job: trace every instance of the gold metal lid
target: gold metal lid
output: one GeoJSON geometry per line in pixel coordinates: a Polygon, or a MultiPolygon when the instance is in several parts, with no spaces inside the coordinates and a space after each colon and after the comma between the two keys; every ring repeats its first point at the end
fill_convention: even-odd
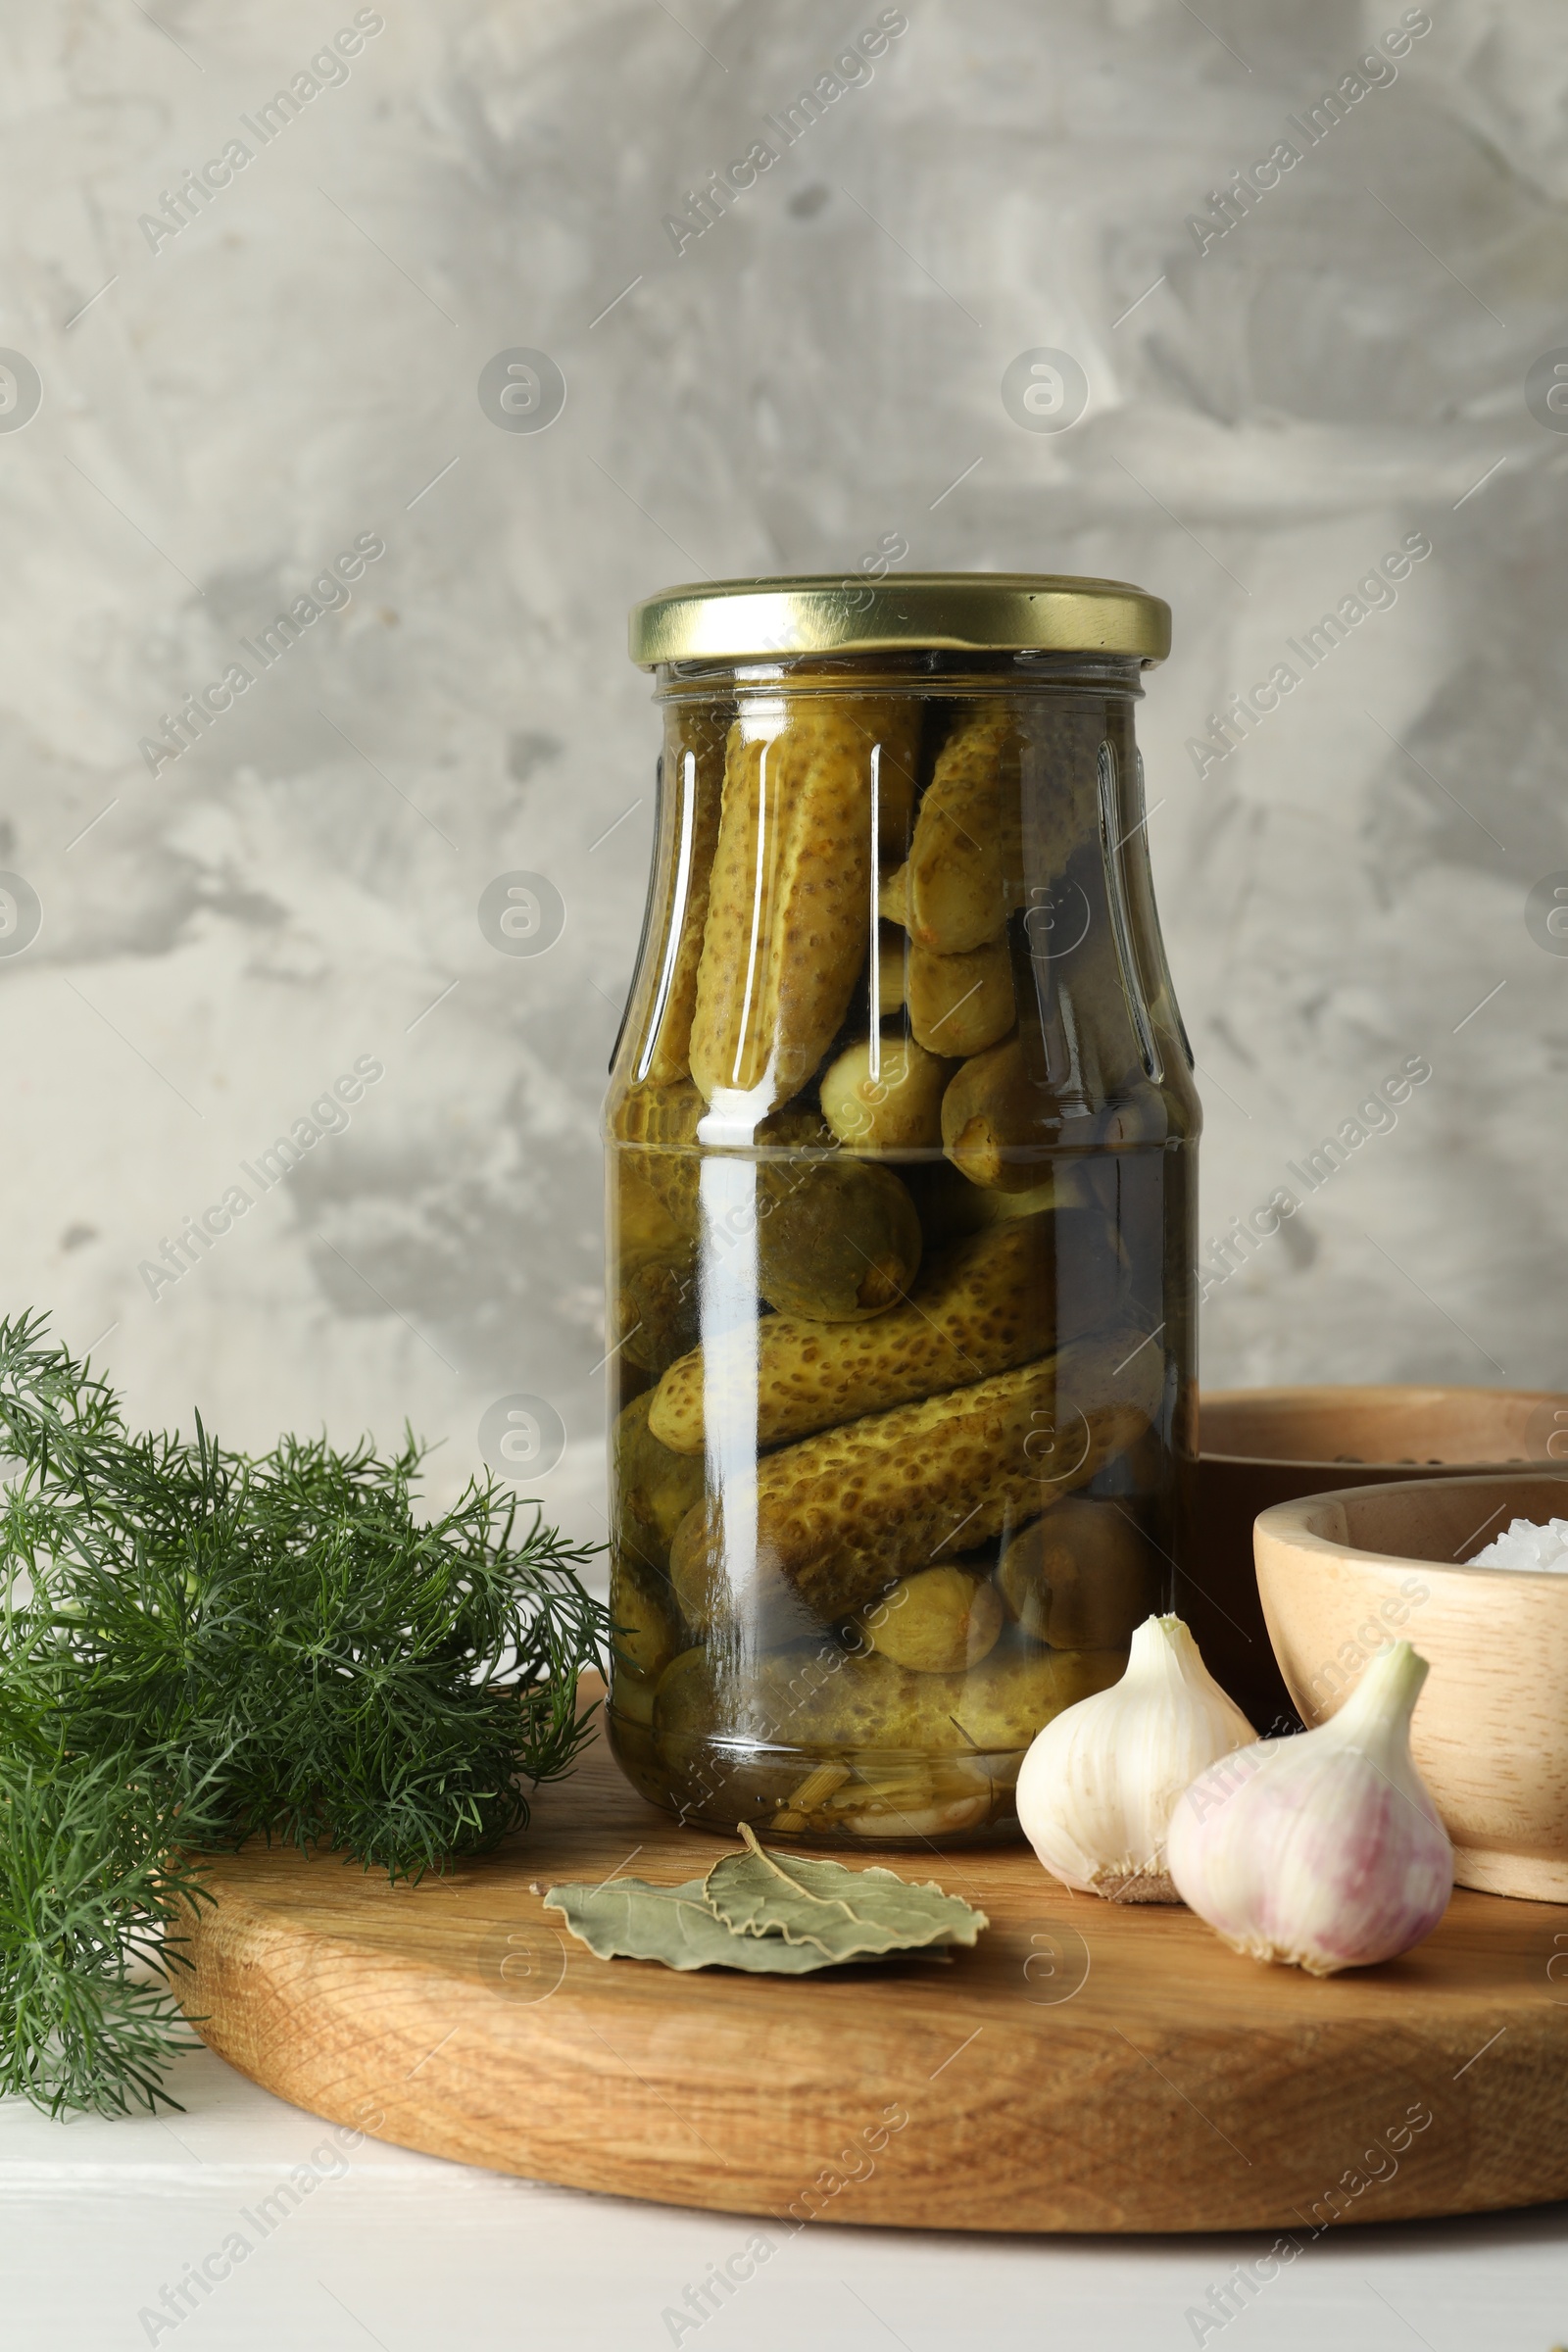
{"type": "Polygon", "coordinates": [[[1170,610],[1162,600],[1127,583],[1070,576],[974,572],[906,574],[879,579],[829,575],[740,579],[677,586],[644,600],[631,610],[629,632],[631,660],[643,667],[676,662],[933,649],[971,652],[1035,650],[1132,657],[1146,666],[1166,658],[1170,645],[1170,610]]]}

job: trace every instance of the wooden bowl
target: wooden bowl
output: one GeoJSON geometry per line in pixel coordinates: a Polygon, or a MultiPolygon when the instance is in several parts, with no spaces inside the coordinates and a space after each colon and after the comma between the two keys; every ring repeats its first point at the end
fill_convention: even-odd
{"type": "Polygon", "coordinates": [[[1200,1401],[1200,1447],[1185,1572],[1178,1575],[1175,1605],[1192,1629],[1210,1670],[1262,1733],[1290,1715],[1291,1699],[1269,1645],[1253,1571],[1252,1526],[1259,1513],[1279,1502],[1343,1487],[1350,1477],[1363,1484],[1469,1476],[1510,1465],[1568,1468],[1568,1393],[1414,1386],[1343,1386],[1204,1393],[1200,1401]]]}
{"type": "Polygon", "coordinates": [[[1457,1883],[1488,1892],[1560,1903],[1568,1895],[1568,1575],[1461,1565],[1516,1515],[1540,1522],[1568,1515],[1568,1478],[1512,1473],[1345,1489],[1275,1505],[1261,1514],[1255,1528],[1256,1575],[1268,1632],[1294,1700],[1309,1726],[1334,1715],[1380,1645],[1406,1637],[1432,1667],[1412,1722],[1412,1752],[1453,1840],[1457,1883]]]}

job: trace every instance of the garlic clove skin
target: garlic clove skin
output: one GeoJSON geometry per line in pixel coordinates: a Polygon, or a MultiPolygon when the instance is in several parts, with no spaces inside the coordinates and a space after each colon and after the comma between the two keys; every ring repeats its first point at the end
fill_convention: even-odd
{"type": "Polygon", "coordinates": [[[1186,1793],[1172,1816],[1167,1843],[1168,1867],[1180,1896],[1235,1949],[1262,1961],[1294,1964],[1316,1976],[1394,1959],[1423,1939],[1441,1920],[1452,1889],[1453,1858],[1448,1837],[1411,1757],[1408,1723],[1429,1668],[1405,1641],[1378,1654],[1338,1715],[1314,1731],[1242,1750],[1205,1771],[1186,1793]]]}
{"type": "Polygon", "coordinates": [[[1217,1759],[1256,1740],[1251,1724],[1209,1675],[1187,1626],[1175,1616],[1151,1617],[1133,1634],[1127,1669],[1117,1684],[1065,1709],[1036,1736],[1019,1772],[1016,1802],[1019,1824],[1045,1868],[1070,1887],[1120,1902],[1179,1902],[1165,1860],[1166,1830],[1174,1806],[1195,1778],[1217,1759]]]}

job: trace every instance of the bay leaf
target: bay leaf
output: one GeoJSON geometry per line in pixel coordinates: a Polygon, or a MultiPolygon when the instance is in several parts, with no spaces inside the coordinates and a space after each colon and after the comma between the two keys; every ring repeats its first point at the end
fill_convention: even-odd
{"type": "Polygon", "coordinates": [[[730,1928],[760,1940],[780,1937],[792,1948],[814,1948],[836,1962],[937,1944],[972,1945],[989,1922],[985,1914],[931,1883],[913,1884],[881,1867],[856,1868],[760,1847],[747,1823],[738,1826],[747,1851],[721,1858],[710,1871],[703,1887],[709,1904],[730,1928]]]}
{"type": "Polygon", "coordinates": [[[563,1917],[569,1932],[602,1958],[625,1957],[654,1960],[681,1972],[719,1965],[753,1973],[805,1974],[833,1965],[834,1956],[817,1943],[789,1942],[781,1936],[746,1934],[731,1930],[707,1901],[702,1880],[678,1886],[658,1886],[631,1879],[617,1879],[601,1885],[565,1884],[547,1889],[543,1903],[563,1917]]]}

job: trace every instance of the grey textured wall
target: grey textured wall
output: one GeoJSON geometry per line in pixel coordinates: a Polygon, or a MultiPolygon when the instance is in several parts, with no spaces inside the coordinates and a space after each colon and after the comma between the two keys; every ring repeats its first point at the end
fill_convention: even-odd
{"type": "Polygon", "coordinates": [[[2,344],[27,362],[1,380],[0,863],[28,886],[0,904],[5,1303],[46,1302],[158,1421],[203,1409],[230,1439],[260,1443],[285,1423],[443,1436],[442,1488],[479,1459],[481,1416],[516,1392],[552,1401],[567,1446],[540,1491],[580,1533],[599,1532],[599,1099],[642,913],[655,728],[647,683],[623,658],[624,607],[659,584],[703,573],[849,568],[896,533],[914,566],[1054,568],[1132,577],[1170,599],[1178,643],[1142,710],[1156,880],[1206,1102],[1204,1234],[1255,1209],[1410,1056],[1433,1074],[1206,1303],[1208,1383],[1354,1376],[1568,1383],[1560,1296],[1568,965],[1530,890],[1568,866],[1560,744],[1566,416],[1548,405],[1553,351],[1567,340],[1568,45],[1549,0],[1432,0],[1431,15],[1340,0],[927,0],[790,144],[768,127],[880,8],[386,0],[342,79],[327,50],[352,5],[58,2],[9,25],[2,344]],[[544,954],[500,953],[480,895],[517,869],[550,878],[565,924],[544,954]],[[363,1055],[385,1071],[265,1195],[241,1171],[363,1055]],[[549,355],[567,396],[544,431],[478,395],[486,364],[520,347],[549,355]],[[360,538],[383,552],[266,667],[243,649],[360,538]],[[138,1266],[235,1183],[256,1202],[156,1298],[138,1266]],[[691,189],[763,138],[784,152],[698,236],[665,227],[691,189]],[[1071,356],[1088,388],[1076,422],[1022,401],[1011,364],[1042,348],[1071,356]],[[256,677],[177,757],[164,718],[238,661],[256,677]],[[1286,142],[1301,153],[1221,234],[1210,194],[1286,142]],[[163,197],[237,138],[252,151],[172,234],[163,197]],[[1299,680],[1227,738],[1209,718],[1281,662],[1299,680]],[[1431,546],[1388,597],[1356,585],[1409,536],[1431,546]],[[1344,636],[1314,667],[1287,648],[1330,612],[1344,636]]]}

